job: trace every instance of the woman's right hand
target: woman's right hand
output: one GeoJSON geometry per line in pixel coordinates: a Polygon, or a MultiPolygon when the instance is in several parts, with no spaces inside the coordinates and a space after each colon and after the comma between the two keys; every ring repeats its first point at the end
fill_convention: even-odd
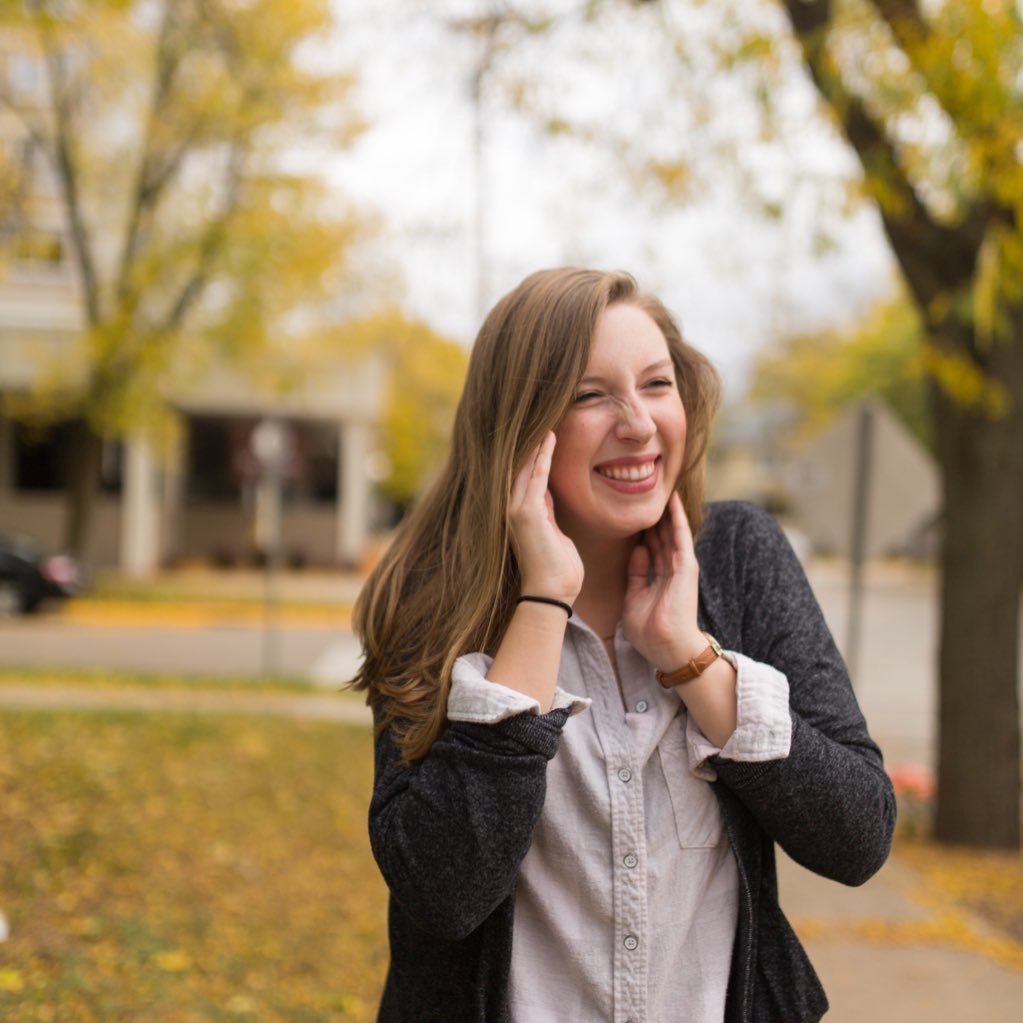
{"type": "Polygon", "coordinates": [[[520,570],[522,593],[550,597],[573,603],[582,586],[584,571],[582,561],[572,540],[561,531],[555,520],[552,496],[547,486],[556,437],[549,431],[537,449],[528,456],[516,476],[511,492],[508,515],[511,542],[520,570]]]}

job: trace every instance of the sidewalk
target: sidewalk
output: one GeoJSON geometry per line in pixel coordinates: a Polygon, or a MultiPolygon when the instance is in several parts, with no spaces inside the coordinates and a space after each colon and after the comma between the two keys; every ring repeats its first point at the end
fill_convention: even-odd
{"type": "Polygon", "coordinates": [[[803,942],[832,1004],[827,1023],[970,1023],[975,1020],[1010,1023],[1023,1017],[1023,944],[1009,940],[977,916],[961,909],[901,860],[897,851],[882,870],[862,888],[850,889],[812,874],[779,853],[779,880],[782,906],[803,942]]]}

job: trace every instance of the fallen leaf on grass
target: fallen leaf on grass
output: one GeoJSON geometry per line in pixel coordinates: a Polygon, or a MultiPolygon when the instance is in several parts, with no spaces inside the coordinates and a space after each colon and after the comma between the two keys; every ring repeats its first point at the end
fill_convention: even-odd
{"type": "Polygon", "coordinates": [[[10,968],[0,969],[0,991],[5,991],[14,992],[22,990],[24,983],[22,976],[18,971],[10,968]]]}
{"type": "Polygon", "coordinates": [[[170,951],[156,954],[153,961],[159,968],[168,972],[183,972],[187,970],[191,967],[192,963],[191,957],[185,952],[178,950],[170,951]]]}

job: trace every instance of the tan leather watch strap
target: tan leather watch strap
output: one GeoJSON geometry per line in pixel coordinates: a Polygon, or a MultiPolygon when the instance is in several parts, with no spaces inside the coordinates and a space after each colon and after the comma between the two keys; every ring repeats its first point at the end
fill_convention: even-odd
{"type": "Polygon", "coordinates": [[[716,660],[722,655],[722,649],[718,642],[708,633],[704,633],[708,641],[708,645],[703,651],[681,667],[671,672],[663,672],[659,670],[656,673],[657,680],[662,687],[669,688],[691,681],[699,676],[716,660]]]}

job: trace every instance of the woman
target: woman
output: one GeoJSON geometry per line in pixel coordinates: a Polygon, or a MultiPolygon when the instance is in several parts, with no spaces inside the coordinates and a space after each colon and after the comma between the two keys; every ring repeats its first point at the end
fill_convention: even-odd
{"type": "Polygon", "coordinates": [[[667,310],[624,275],[564,268],[533,274],[495,306],[476,339],[445,471],[404,524],[360,597],[355,618],[366,656],[355,685],[366,690],[379,728],[369,835],[389,889],[390,964],[379,1020],[525,1023],[817,1021],[828,1006],[819,982],[777,904],[774,842],[808,868],[848,884],[865,882],[887,857],[894,820],[893,792],[853,696],[847,674],[796,558],[770,517],[743,502],[701,506],[707,435],[717,400],[717,377],[706,359],[685,343],[667,310]]]}

